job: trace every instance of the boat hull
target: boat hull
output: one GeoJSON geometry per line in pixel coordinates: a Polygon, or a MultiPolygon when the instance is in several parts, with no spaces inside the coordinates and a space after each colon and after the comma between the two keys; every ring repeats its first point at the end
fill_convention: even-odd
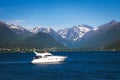
{"type": "Polygon", "coordinates": [[[36,59],[32,59],[34,60],[30,62],[34,63],[47,63],[60,62],[64,61],[66,58],[67,57],[61,56],[53,56],[51,57],[44,58],[36,59]]]}

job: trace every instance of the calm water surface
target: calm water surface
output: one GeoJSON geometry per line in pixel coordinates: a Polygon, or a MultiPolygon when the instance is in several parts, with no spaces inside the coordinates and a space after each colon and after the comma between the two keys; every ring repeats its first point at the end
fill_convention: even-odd
{"type": "Polygon", "coordinates": [[[120,52],[69,52],[62,52],[60,53],[56,52],[58,53],[52,53],[55,55],[61,55],[69,57],[66,60],[66,61],[60,63],[38,64],[34,64],[30,63],[34,55],[34,53],[1,53],[0,56],[0,80],[120,80],[120,52]]]}

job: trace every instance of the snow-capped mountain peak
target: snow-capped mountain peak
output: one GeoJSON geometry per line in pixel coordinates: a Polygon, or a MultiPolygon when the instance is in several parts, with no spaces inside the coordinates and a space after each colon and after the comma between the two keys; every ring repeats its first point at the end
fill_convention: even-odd
{"type": "Polygon", "coordinates": [[[32,33],[38,33],[41,28],[40,27],[36,27],[30,30],[32,33]]]}
{"type": "Polygon", "coordinates": [[[82,33],[80,32],[85,33],[92,29],[92,28],[88,26],[83,24],[83,25],[74,26],[73,29],[74,31],[81,34],[82,33]]]}
{"type": "Polygon", "coordinates": [[[96,28],[93,28],[94,31],[98,30],[97,26],[96,28]]]}
{"type": "Polygon", "coordinates": [[[67,32],[71,29],[69,28],[65,28],[67,29],[62,29],[57,31],[57,32],[62,38],[66,39],[67,38],[66,34],[67,36],[67,32]]]}
{"type": "Polygon", "coordinates": [[[15,33],[19,35],[23,35],[24,36],[28,35],[32,35],[32,33],[24,28],[18,25],[6,23],[2,21],[0,21],[0,25],[2,25],[7,28],[14,32],[15,33]]]}
{"type": "Polygon", "coordinates": [[[9,28],[14,29],[18,29],[20,28],[16,25],[11,24],[9,28]]]}
{"type": "Polygon", "coordinates": [[[94,29],[92,27],[84,24],[80,25],[74,26],[71,28],[60,30],[59,29],[58,34],[62,36],[61,37],[67,40],[75,41],[79,39],[86,33],[92,29],[94,29]]]}
{"type": "Polygon", "coordinates": [[[10,24],[9,23],[9,28],[12,29],[14,29],[23,31],[26,30],[22,27],[18,25],[10,24]]]}
{"type": "Polygon", "coordinates": [[[32,33],[44,32],[42,33],[49,33],[53,31],[51,28],[44,28],[40,27],[36,27],[30,30],[32,33]]]}

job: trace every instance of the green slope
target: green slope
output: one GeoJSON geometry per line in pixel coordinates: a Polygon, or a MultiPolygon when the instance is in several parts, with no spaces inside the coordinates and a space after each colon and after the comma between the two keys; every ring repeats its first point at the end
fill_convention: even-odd
{"type": "Polygon", "coordinates": [[[21,40],[19,36],[10,30],[7,26],[8,25],[2,24],[0,24],[0,47],[12,47],[16,45],[19,41],[20,40],[21,40]]]}
{"type": "Polygon", "coordinates": [[[48,48],[66,48],[61,44],[59,43],[53,38],[48,34],[46,33],[42,33],[40,32],[30,37],[25,39],[25,40],[22,41],[21,46],[21,47],[26,48],[37,48],[41,49],[48,48]]]}

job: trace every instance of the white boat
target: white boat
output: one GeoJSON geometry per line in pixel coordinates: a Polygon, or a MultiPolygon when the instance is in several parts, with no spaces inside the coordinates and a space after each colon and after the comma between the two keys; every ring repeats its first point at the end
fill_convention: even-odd
{"type": "Polygon", "coordinates": [[[37,55],[33,58],[32,63],[45,63],[58,62],[64,61],[67,57],[65,56],[54,56],[50,53],[38,53],[34,51],[34,53],[37,55]]]}

